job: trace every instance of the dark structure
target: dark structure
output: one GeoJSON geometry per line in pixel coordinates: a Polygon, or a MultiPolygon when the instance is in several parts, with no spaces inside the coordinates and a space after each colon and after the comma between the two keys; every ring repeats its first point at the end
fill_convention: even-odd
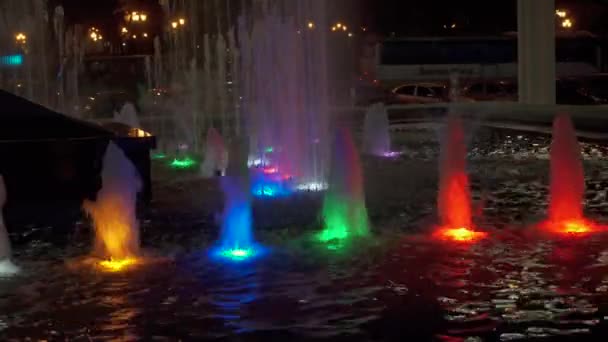
{"type": "Polygon", "coordinates": [[[101,185],[101,171],[104,152],[109,142],[113,141],[120,146],[139,171],[143,185],[142,197],[148,201],[151,196],[150,163],[149,150],[155,147],[155,138],[139,129],[121,126],[118,130],[115,126],[103,127],[68,117],[9,93],[0,90],[0,173],[4,176],[11,207],[16,203],[46,203],[69,202],[79,203],[85,198],[94,198],[101,185]]]}

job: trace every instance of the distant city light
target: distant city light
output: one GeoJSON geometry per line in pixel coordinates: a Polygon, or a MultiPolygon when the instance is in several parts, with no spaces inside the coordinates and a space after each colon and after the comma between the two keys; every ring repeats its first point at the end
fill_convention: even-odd
{"type": "Polygon", "coordinates": [[[342,25],[339,21],[336,25],[337,28],[341,28],[342,26],[342,25]]]}
{"type": "Polygon", "coordinates": [[[121,32],[121,33],[125,34],[129,32],[128,31],[126,27],[122,27],[121,32]]]}
{"type": "Polygon", "coordinates": [[[566,10],[562,10],[558,9],[557,11],[556,9],[556,15],[561,18],[566,18],[567,14],[567,11],[566,10]]]}
{"type": "Polygon", "coordinates": [[[148,36],[148,34],[147,33],[143,33],[143,37],[147,38],[148,36]]]}
{"type": "Polygon", "coordinates": [[[132,35],[133,40],[134,39],[137,39],[137,35],[132,35]]]}
{"type": "Polygon", "coordinates": [[[572,28],[573,24],[571,20],[570,19],[566,19],[562,21],[562,27],[565,28],[572,28]]]}
{"type": "Polygon", "coordinates": [[[353,33],[349,32],[348,35],[348,37],[353,37],[353,33]]]}
{"type": "Polygon", "coordinates": [[[347,29],[348,29],[346,25],[343,25],[342,28],[343,31],[347,31],[347,29]]]}
{"type": "Polygon", "coordinates": [[[17,42],[17,43],[21,44],[25,44],[27,40],[27,36],[23,33],[22,34],[21,32],[16,34],[15,38],[17,42]]]}
{"type": "Polygon", "coordinates": [[[90,37],[92,41],[96,42],[103,39],[103,37],[97,28],[93,27],[92,26],[89,30],[89,37],[90,37]]]}
{"type": "Polygon", "coordinates": [[[456,24],[454,22],[451,26],[452,29],[456,28],[456,24]]]}
{"type": "Polygon", "coordinates": [[[309,21],[307,25],[309,29],[314,29],[315,25],[314,22],[310,21],[309,21]]]}
{"type": "Polygon", "coordinates": [[[175,22],[175,21],[171,23],[172,28],[175,29],[178,27],[178,22],[175,22]]]}
{"type": "Polygon", "coordinates": [[[183,18],[181,18],[177,21],[179,21],[179,25],[183,26],[184,24],[185,26],[185,19],[183,18]]]}
{"type": "Polygon", "coordinates": [[[127,13],[125,17],[125,18],[127,22],[135,22],[137,23],[142,22],[146,22],[147,20],[147,14],[142,12],[134,11],[130,13],[127,13]]]}

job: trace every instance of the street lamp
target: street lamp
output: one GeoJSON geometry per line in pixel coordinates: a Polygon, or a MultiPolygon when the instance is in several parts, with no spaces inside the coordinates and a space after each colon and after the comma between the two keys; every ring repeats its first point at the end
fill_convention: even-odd
{"type": "Polygon", "coordinates": [[[561,18],[566,18],[567,14],[567,11],[566,10],[562,10],[558,9],[557,11],[556,9],[556,15],[561,18]]]}
{"type": "Polygon", "coordinates": [[[27,40],[27,36],[23,33],[20,32],[16,34],[15,38],[17,43],[20,44],[25,44],[27,40]]]}
{"type": "Polygon", "coordinates": [[[183,26],[184,24],[185,26],[185,19],[183,18],[179,18],[179,25],[183,26]]]}
{"type": "Polygon", "coordinates": [[[309,29],[314,29],[315,25],[314,22],[310,21],[309,21],[307,25],[309,29]]]}
{"type": "Polygon", "coordinates": [[[178,27],[178,22],[173,21],[171,24],[172,28],[175,29],[178,27]]]}
{"type": "Polygon", "coordinates": [[[143,12],[133,11],[134,12],[127,13],[125,17],[126,21],[129,22],[146,22],[147,20],[147,14],[143,12]]]}
{"type": "Polygon", "coordinates": [[[568,29],[572,28],[573,24],[573,23],[570,19],[566,19],[562,21],[562,27],[568,29]]]}
{"type": "Polygon", "coordinates": [[[92,41],[96,42],[103,39],[103,37],[97,28],[93,27],[92,26],[89,30],[89,37],[90,37],[92,41]]]}

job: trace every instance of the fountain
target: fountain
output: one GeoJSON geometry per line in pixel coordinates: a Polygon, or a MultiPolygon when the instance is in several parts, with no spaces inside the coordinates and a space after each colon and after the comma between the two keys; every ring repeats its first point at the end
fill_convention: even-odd
{"type": "Polygon", "coordinates": [[[239,19],[240,75],[241,93],[243,97],[243,112],[251,142],[252,160],[262,159],[267,148],[273,148],[273,166],[293,177],[297,189],[310,189],[326,182],[330,109],[329,111],[327,52],[327,36],[330,32],[325,1],[288,1],[256,1],[251,12],[256,14],[251,18],[243,16],[239,19]],[[318,23],[315,30],[305,29],[308,21],[318,23]]]}
{"type": "Polygon", "coordinates": [[[388,116],[384,104],[380,103],[377,103],[370,106],[367,111],[365,116],[363,137],[364,135],[364,153],[377,156],[390,156],[392,153],[390,148],[391,142],[390,137],[388,116]]]}
{"type": "Polygon", "coordinates": [[[462,120],[457,114],[449,113],[447,120],[446,132],[441,145],[438,202],[438,214],[441,228],[435,233],[438,238],[459,241],[473,241],[483,237],[485,233],[473,231],[472,210],[468,176],[466,170],[466,163],[467,147],[462,120]]]}
{"type": "Polygon", "coordinates": [[[200,169],[201,173],[204,177],[212,177],[217,175],[224,176],[228,164],[228,153],[223,138],[215,128],[210,127],[207,132],[204,159],[200,169]]]}
{"type": "Polygon", "coordinates": [[[4,277],[13,275],[19,272],[19,268],[12,263],[10,259],[11,254],[10,243],[6,227],[5,226],[2,211],[6,202],[7,195],[3,177],[4,176],[0,175],[0,277],[4,277]]]}
{"type": "Polygon", "coordinates": [[[229,153],[231,157],[227,168],[225,177],[220,178],[220,183],[224,196],[224,208],[222,216],[221,234],[217,248],[212,249],[212,254],[235,261],[241,261],[259,254],[260,248],[256,246],[253,236],[251,200],[249,192],[249,171],[247,167],[248,149],[247,144],[240,140],[236,139],[231,144],[229,153]]]}
{"type": "Polygon", "coordinates": [[[131,102],[126,102],[121,109],[120,112],[114,114],[114,121],[124,124],[128,126],[136,128],[141,128],[140,124],[135,106],[131,102]]]}
{"type": "Polygon", "coordinates": [[[570,118],[568,114],[560,114],[555,119],[553,125],[553,137],[550,154],[551,160],[548,220],[545,224],[549,230],[569,234],[577,234],[590,232],[593,228],[593,224],[585,220],[583,213],[583,202],[585,187],[583,167],[580,150],[575,131],[570,118]]]}
{"type": "Polygon", "coordinates": [[[100,265],[110,270],[118,271],[131,264],[136,263],[140,251],[139,240],[139,224],[136,217],[136,210],[137,194],[141,188],[140,178],[135,168],[119,147],[110,141],[103,160],[102,187],[98,193],[95,201],[84,200],[83,209],[93,220],[96,236],[93,254],[103,259],[100,265]]]}
{"type": "MultiPolygon", "coordinates": [[[[51,43],[52,39],[59,36],[63,39],[63,31],[55,32],[54,38],[48,24],[49,16],[46,1],[38,0],[25,0],[21,1],[0,1],[0,12],[7,14],[0,17],[0,40],[3,47],[3,54],[9,51],[14,52],[16,56],[20,56],[18,65],[5,69],[0,67],[0,88],[46,106],[55,106],[56,92],[61,90],[55,88],[51,78],[57,73],[57,68],[51,67],[51,63],[56,63],[58,55],[54,53],[54,48],[51,43]]],[[[60,6],[55,11],[55,25],[56,29],[63,28],[63,10],[60,6]]]]}
{"type": "Polygon", "coordinates": [[[331,170],[329,180],[329,187],[325,195],[322,211],[322,216],[325,227],[318,237],[321,242],[333,242],[346,239],[351,236],[362,236],[369,233],[369,225],[363,187],[363,176],[360,159],[350,132],[345,128],[340,128],[337,133],[333,143],[331,170]]]}

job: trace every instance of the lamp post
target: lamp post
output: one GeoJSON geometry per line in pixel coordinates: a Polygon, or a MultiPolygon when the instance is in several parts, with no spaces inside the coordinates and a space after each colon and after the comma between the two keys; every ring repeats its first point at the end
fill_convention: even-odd
{"type": "Polygon", "coordinates": [[[27,37],[24,33],[20,32],[15,35],[16,44],[23,45],[27,43],[27,37]]]}

